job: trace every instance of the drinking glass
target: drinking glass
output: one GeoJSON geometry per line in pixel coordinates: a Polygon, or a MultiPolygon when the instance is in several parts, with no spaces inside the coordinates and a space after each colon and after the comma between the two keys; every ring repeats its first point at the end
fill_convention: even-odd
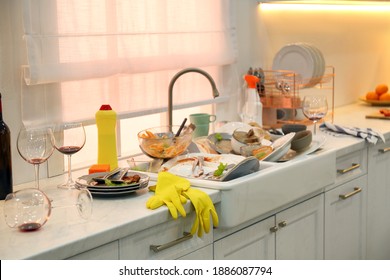
{"type": "Polygon", "coordinates": [[[40,190],[32,188],[28,188],[11,193],[7,195],[4,201],[4,217],[7,225],[12,228],[18,228],[19,230],[24,232],[37,230],[43,226],[47,222],[51,215],[52,209],[70,207],[76,207],[77,210],[80,217],[87,220],[92,214],[92,197],[90,193],[86,188],[78,189],[62,190],[55,195],[54,201],[48,197],[46,193],[40,190]]]}
{"type": "Polygon", "coordinates": [[[326,116],[328,109],[327,97],[325,96],[318,96],[315,95],[311,96],[305,96],[302,103],[302,108],[304,116],[313,122],[314,126],[314,136],[316,133],[316,123],[324,117],[326,116]]]}
{"type": "Polygon", "coordinates": [[[82,123],[72,122],[74,123],[63,123],[55,126],[52,132],[52,139],[53,145],[57,150],[63,154],[68,156],[68,177],[67,181],[63,184],[62,184],[57,187],[64,188],[75,188],[75,183],[72,178],[71,160],[71,156],[81,150],[85,144],[86,138],[84,127],[82,123]]]}
{"type": "Polygon", "coordinates": [[[39,190],[39,168],[40,164],[45,162],[52,154],[54,150],[51,140],[50,129],[42,127],[43,128],[28,128],[22,127],[18,134],[17,141],[17,149],[20,155],[23,159],[29,163],[34,165],[35,173],[35,187],[39,190]]]}

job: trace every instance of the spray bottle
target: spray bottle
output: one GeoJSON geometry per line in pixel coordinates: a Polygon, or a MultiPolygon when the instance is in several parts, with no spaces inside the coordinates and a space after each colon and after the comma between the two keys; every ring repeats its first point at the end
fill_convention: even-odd
{"type": "Polygon", "coordinates": [[[249,72],[244,77],[247,85],[245,91],[245,99],[243,117],[243,121],[247,123],[254,122],[261,126],[262,126],[262,113],[263,107],[259,95],[257,91],[257,84],[259,83],[260,79],[254,75],[249,72]]]}

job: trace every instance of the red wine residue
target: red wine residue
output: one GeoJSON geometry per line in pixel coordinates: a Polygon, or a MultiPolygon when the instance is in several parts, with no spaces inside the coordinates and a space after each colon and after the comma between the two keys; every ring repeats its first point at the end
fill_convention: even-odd
{"type": "Polygon", "coordinates": [[[23,224],[18,227],[19,229],[20,230],[25,232],[29,231],[33,231],[38,229],[42,226],[41,225],[40,223],[32,222],[31,223],[27,223],[23,224]]]}
{"type": "Polygon", "coordinates": [[[66,154],[68,155],[73,154],[77,152],[82,148],[78,146],[61,146],[63,147],[59,147],[58,149],[61,153],[66,154]]]}

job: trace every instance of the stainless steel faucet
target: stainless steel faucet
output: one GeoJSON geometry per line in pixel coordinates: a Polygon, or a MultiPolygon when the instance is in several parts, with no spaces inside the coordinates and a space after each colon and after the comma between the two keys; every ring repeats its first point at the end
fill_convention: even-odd
{"type": "Polygon", "coordinates": [[[187,68],[178,72],[171,80],[169,86],[169,90],[168,111],[168,123],[171,128],[172,126],[172,117],[173,107],[172,102],[173,104],[173,87],[177,79],[182,75],[189,72],[196,72],[201,74],[205,76],[209,81],[212,87],[213,95],[214,98],[218,97],[219,93],[217,89],[214,81],[212,77],[206,72],[200,69],[196,68],[187,68]]]}

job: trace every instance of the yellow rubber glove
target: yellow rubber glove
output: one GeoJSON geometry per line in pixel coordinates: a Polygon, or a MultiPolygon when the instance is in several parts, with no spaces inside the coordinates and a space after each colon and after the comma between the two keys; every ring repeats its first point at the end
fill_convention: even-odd
{"type": "Polygon", "coordinates": [[[208,233],[210,229],[210,215],[211,215],[213,222],[214,227],[217,227],[219,223],[218,216],[213,203],[209,196],[204,192],[200,190],[192,188],[190,188],[183,192],[183,195],[191,201],[195,209],[196,215],[194,223],[191,230],[191,234],[195,234],[197,230],[199,238],[203,235],[203,231],[208,233]]]}
{"type": "Polygon", "coordinates": [[[172,174],[168,172],[160,172],[158,175],[157,182],[155,190],[155,195],[149,198],[146,204],[147,208],[151,209],[155,209],[165,204],[168,208],[173,218],[177,220],[178,216],[177,210],[183,217],[187,216],[185,210],[182,204],[186,203],[186,199],[180,193],[187,190],[190,186],[190,182],[186,179],[172,174]]]}

